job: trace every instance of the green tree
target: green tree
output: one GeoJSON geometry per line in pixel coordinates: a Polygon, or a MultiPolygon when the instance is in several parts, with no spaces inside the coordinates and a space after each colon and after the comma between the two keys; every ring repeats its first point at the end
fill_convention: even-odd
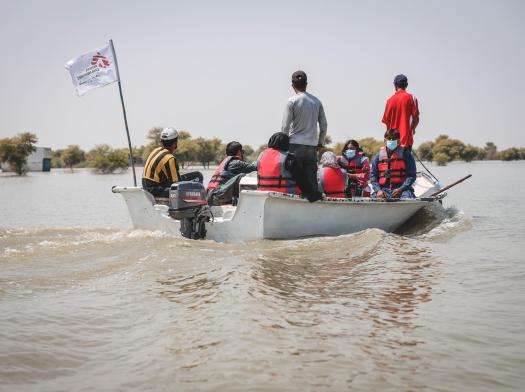
{"type": "Polygon", "coordinates": [[[435,161],[437,162],[436,156],[439,155],[439,161],[442,162],[446,159],[446,162],[450,162],[454,160],[459,160],[463,152],[465,145],[460,141],[456,139],[452,139],[445,135],[440,135],[436,140],[433,147],[432,152],[435,161]]]}
{"type": "Polygon", "coordinates": [[[359,144],[365,155],[369,157],[371,159],[374,155],[378,153],[380,148],[384,145],[383,141],[376,139],[372,137],[369,137],[358,140],[359,144]]]}
{"type": "Polygon", "coordinates": [[[260,145],[253,153],[250,158],[250,161],[254,161],[257,160],[261,153],[267,148],[267,144],[262,144],[264,145],[260,145]]]}
{"type": "Polygon", "coordinates": [[[64,167],[69,167],[71,171],[73,171],[73,167],[78,164],[85,160],[85,152],[77,145],[70,145],[62,151],[61,158],[64,167]]]}
{"type": "Polygon", "coordinates": [[[340,155],[345,143],[343,142],[338,142],[329,149],[336,155],[340,155]]]}
{"type": "Polygon", "coordinates": [[[143,156],[145,153],[146,146],[144,145],[140,146],[135,146],[132,148],[133,154],[134,163],[139,165],[143,165],[145,161],[143,157],[143,156]]]}
{"type": "Polygon", "coordinates": [[[432,152],[434,145],[435,144],[431,141],[427,141],[423,143],[417,148],[417,154],[419,158],[423,161],[431,161],[433,160],[433,156],[432,152]]]}
{"type": "Polygon", "coordinates": [[[64,150],[62,149],[52,150],[52,157],[51,166],[54,168],[61,168],[63,167],[62,160],[62,156],[61,158],[62,153],[64,150]]]}
{"type": "Polygon", "coordinates": [[[217,159],[221,151],[221,140],[217,138],[209,139],[205,139],[200,137],[195,140],[198,148],[196,152],[196,157],[199,162],[205,167],[209,168],[209,164],[217,159]]]}
{"type": "Polygon", "coordinates": [[[0,139],[0,162],[7,162],[12,170],[19,175],[24,175],[27,171],[27,158],[32,152],[36,151],[35,145],[38,139],[36,135],[29,132],[21,133],[11,138],[0,139]]]}
{"type": "Polygon", "coordinates": [[[472,160],[479,159],[479,157],[484,155],[484,151],[481,149],[477,147],[470,144],[467,144],[461,153],[461,159],[465,161],[466,162],[471,162],[472,160]]]}
{"type": "Polygon", "coordinates": [[[485,159],[490,160],[494,160],[498,159],[498,155],[497,146],[492,142],[487,142],[484,148],[485,152],[485,159]]]}
{"type": "Polygon", "coordinates": [[[117,171],[122,171],[128,168],[129,160],[128,149],[114,149],[106,144],[102,144],[95,147],[87,153],[87,160],[88,166],[92,168],[96,173],[107,174],[117,171]]]}
{"type": "Polygon", "coordinates": [[[186,137],[186,134],[182,139],[179,132],[179,140],[177,149],[174,153],[176,157],[178,162],[183,169],[187,165],[188,165],[194,162],[198,161],[197,155],[198,149],[199,151],[199,146],[195,140],[190,137],[186,137]]]}
{"type": "Polygon", "coordinates": [[[506,161],[517,160],[522,159],[521,156],[520,149],[513,147],[512,147],[499,152],[497,157],[501,160],[506,161]]]}
{"type": "Polygon", "coordinates": [[[148,130],[146,137],[149,141],[149,144],[156,145],[154,146],[159,146],[160,140],[160,135],[162,131],[165,128],[161,127],[153,127],[148,130]]]}
{"type": "Polygon", "coordinates": [[[141,159],[142,163],[146,161],[152,151],[156,148],[160,146],[160,134],[164,127],[152,127],[147,131],[146,138],[149,142],[144,146],[137,148],[137,154],[141,155],[134,155],[136,163],[139,157],[141,159]]]}
{"type": "Polygon", "coordinates": [[[434,154],[433,158],[437,165],[441,166],[445,166],[449,160],[449,156],[442,152],[437,152],[439,153],[434,154]]]}
{"type": "Polygon", "coordinates": [[[255,152],[255,151],[252,146],[248,145],[243,145],[243,148],[246,162],[247,161],[253,161],[258,158],[256,157],[252,158],[255,152]]]}

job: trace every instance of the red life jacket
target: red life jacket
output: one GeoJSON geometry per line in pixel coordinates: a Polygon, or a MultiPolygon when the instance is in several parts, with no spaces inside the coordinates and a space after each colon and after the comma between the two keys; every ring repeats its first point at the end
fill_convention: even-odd
{"type": "Polygon", "coordinates": [[[207,187],[207,191],[214,189],[223,184],[228,180],[230,176],[228,172],[225,169],[232,160],[239,159],[235,156],[227,156],[219,165],[216,169],[209,182],[207,187]]]}
{"type": "MultiPolygon", "coordinates": [[[[348,174],[363,174],[363,165],[367,158],[362,152],[358,152],[354,158],[350,160],[345,157],[338,157],[338,164],[346,170],[348,174]]],[[[351,180],[352,182],[356,182],[356,180],[351,180]]]]}
{"type": "Polygon", "coordinates": [[[396,150],[392,151],[389,158],[385,146],[382,146],[379,152],[379,160],[378,164],[379,178],[379,185],[384,186],[387,184],[392,187],[403,183],[406,178],[406,164],[404,158],[404,150],[398,147],[396,150]]]}
{"type": "Polygon", "coordinates": [[[258,159],[257,164],[258,179],[257,190],[262,191],[268,191],[299,195],[301,194],[301,190],[297,185],[290,172],[285,167],[285,161],[287,157],[287,154],[272,148],[268,148],[262,152],[258,159]]]}
{"type": "Polygon", "coordinates": [[[328,167],[321,167],[318,172],[320,186],[328,197],[339,198],[346,198],[345,192],[347,176],[342,170],[338,168],[328,167]]]}

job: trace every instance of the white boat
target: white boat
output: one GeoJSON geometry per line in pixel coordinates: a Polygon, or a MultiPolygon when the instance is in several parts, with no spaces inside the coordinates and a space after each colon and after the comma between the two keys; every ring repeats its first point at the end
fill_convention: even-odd
{"type": "MultiPolygon", "coordinates": [[[[245,189],[253,187],[256,177],[247,176],[241,180],[241,189],[238,205],[214,206],[210,208],[213,216],[210,222],[206,222],[206,238],[221,242],[242,242],[266,239],[292,239],[313,236],[331,236],[351,233],[370,228],[377,228],[390,232],[395,230],[421,209],[430,204],[439,204],[444,195],[436,198],[428,197],[439,189],[441,185],[423,173],[419,173],[414,188],[416,199],[403,199],[391,202],[367,198],[337,199],[330,198],[311,203],[306,200],[296,196],[273,192],[260,191],[245,189]]],[[[155,231],[159,230],[174,235],[180,235],[180,221],[171,218],[168,213],[168,206],[164,204],[155,204],[155,199],[140,187],[113,187],[111,191],[122,195],[127,205],[134,228],[155,231]]]]}

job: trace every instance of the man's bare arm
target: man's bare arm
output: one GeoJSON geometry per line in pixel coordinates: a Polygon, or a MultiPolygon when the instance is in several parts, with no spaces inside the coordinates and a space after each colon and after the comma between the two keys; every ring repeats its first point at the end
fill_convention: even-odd
{"type": "Polygon", "coordinates": [[[411,129],[413,134],[417,133],[415,131],[415,130],[419,123],[419,117],[412,117],[411,122],[411,129]]]}

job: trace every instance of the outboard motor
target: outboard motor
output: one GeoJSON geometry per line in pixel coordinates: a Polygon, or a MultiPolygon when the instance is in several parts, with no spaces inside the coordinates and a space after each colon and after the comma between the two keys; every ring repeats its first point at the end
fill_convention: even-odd
{"type": "Polygon", "coordinates": [[[206,199],[206,192],[203,184],[193,181],[182,181],[171,185],[169,193],[169,208],[168,213],[173,218],[181,221],[181,233],[184,237],[192,239],[203,239],[206,235],[205,222],[209,221],[211,217],[211,212],[206,199]]]}

